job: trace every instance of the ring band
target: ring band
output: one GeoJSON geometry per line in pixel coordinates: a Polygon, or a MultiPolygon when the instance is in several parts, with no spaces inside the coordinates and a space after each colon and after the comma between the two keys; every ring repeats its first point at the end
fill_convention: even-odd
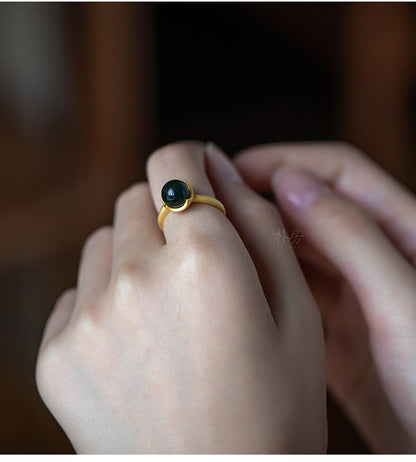
{"type": "Polygon", "coordinates": [[[163,225],[166,215],[170,212],[181,212],[187,209],[193,202],[206,204],[214,207],[221,211],[226,216],[226,210],[222,203],[218,200],[209,196],[199,194],[195,194],[191,186],[187,182],[180,180],[169,180],[163,187],[161,192],[163,204],[159,211],[157,220],[160,229],[163,231],[163,225]]]}

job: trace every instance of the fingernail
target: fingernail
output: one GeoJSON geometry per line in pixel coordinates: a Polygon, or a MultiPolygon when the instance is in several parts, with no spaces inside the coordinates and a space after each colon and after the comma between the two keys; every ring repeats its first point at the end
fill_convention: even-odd
{"type": "Polygon", "coordinates": [[[231,161],[226,155],[216,144],[211,141],[208,141],[205,146],[205,152],[212,162],[213,166],[219,174],[226,179],[233,182],[243,182],[242,178],[237,170],[231,161]]]}
{"type": "Polygon", "coordinates": [[[292,206],[300,210],[304,210],[324,194],[328,193],[330,189],[326,184],[307,172],[299,169],[287,168],[289,169],[282,168],[273,175],[271,182],[274,189],[277,192],[278,198],[286,201],[292,206]]]}

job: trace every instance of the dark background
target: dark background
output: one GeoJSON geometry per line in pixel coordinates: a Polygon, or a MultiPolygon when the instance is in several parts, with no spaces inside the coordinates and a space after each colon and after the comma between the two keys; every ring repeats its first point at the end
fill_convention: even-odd
{"type": "MultiPolygon", "coordinates": [[[[72,453],[71,445],[39,399],[34,384],[34,365],[44,323],[59,293],[75,284],[78,261],[83,242],[92,230],[111,222],[114,201],[118,194],[133,182],[144,179],[144,162],[151,151],[163,144],[182,139],[212,140],[231,155],[245,147],[264,142],[341,139],[357,145],[415,192],[415,10],[413,4],[389,3],[203,4],[0,4],[0,338],[2,419],[0,433],[0,453],[72,453]]],[[[329,399],[329,452],[342,453],[369,452],[336,403],[329,399]]]]}

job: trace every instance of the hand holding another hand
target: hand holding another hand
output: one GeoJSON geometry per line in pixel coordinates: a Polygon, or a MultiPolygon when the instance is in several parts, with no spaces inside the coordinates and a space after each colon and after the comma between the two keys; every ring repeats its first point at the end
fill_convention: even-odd
{"type": "Polygon", "coordinates": [[[204,155],[204,146],[199,143],[176,143],[156,151],[147,162],[148,183],[140,183],[125,191],[117,201],[113,226],[100,229],[87,240],[82,253],[77,286],[59,299],[47,323],[37,361],[37,384],[43,400],[69,437],[77,452],[203,453],[322,452],[326,450],[326,422],[324,348],[321,319],[291,247],[277,248],[272,234],[283,225],[277,209],[242,183],[229,161],[211,145],[209,155],[204,155]],[[157,212],[162,204],[160,192],[166,181],[176,178],[186,180],[198,193],[218,197],[226,207],[227,217],[210,205],[193,204],[184,213],[168,213],[164,223],[164,235],[157,226],[157,212]]]}

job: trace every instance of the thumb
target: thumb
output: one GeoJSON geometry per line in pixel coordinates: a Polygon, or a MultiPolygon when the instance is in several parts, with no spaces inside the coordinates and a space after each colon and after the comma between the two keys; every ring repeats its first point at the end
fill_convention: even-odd
{"type": "Polygon", "coordinates": [[[292,167],[283,167],[275,172],[271,180],[272,188],[280,207],[310,241],[343,275],[353,288],[361,303],[367,321],[372,329],[391,329],[395,326],[399,328],[412,321],[410,325],[415,323],[415,310],[410,308],[414,306],[415,288],[415,275],[413,267],[407,262],[384,234],[373,219],[356,205],[334,193],[328,185],[300,168],[292,167]]]}

